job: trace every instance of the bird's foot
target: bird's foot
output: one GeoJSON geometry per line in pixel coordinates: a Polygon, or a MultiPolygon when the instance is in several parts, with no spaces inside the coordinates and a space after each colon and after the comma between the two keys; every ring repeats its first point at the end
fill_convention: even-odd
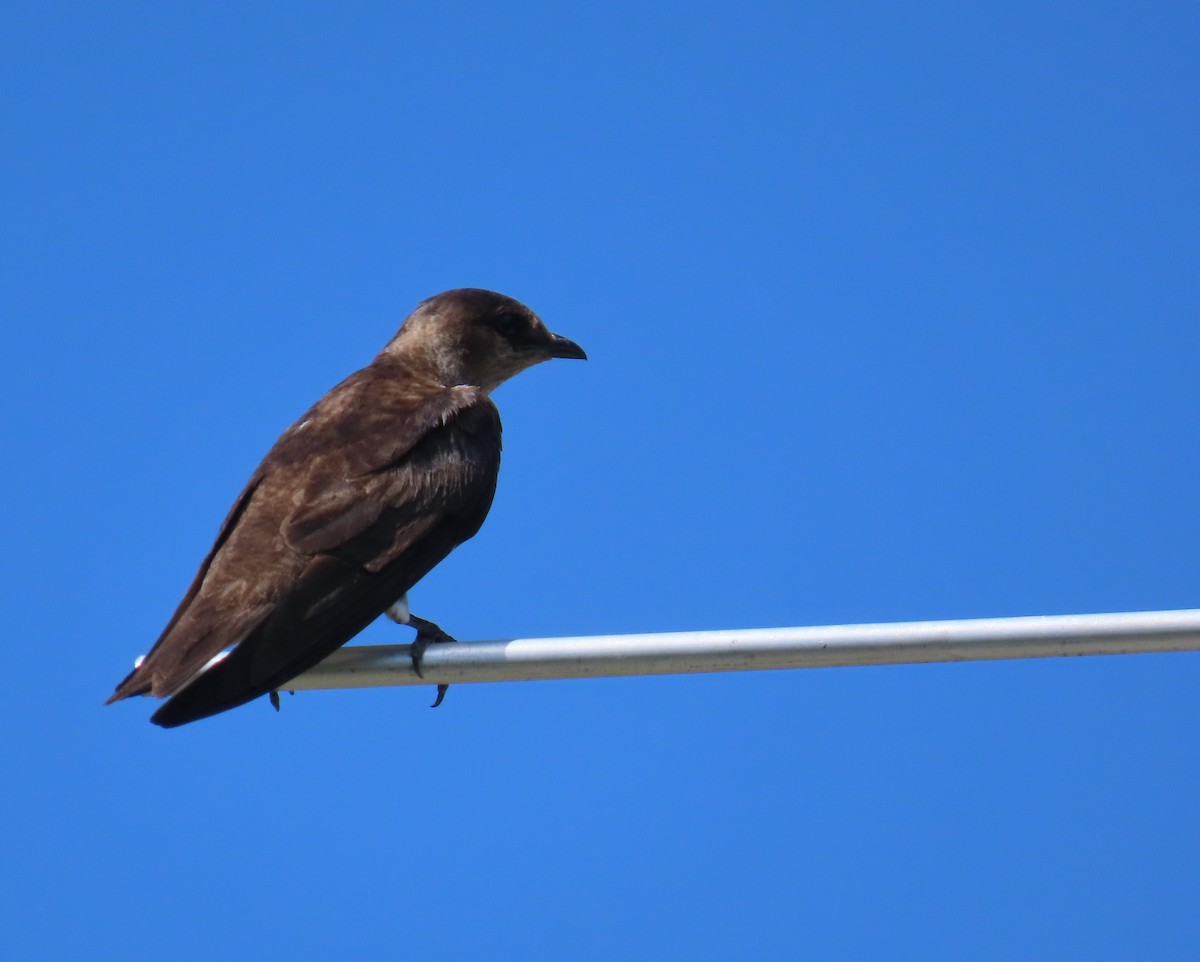
{"type": "MultiPolygon", "coordinates": [[[[455,643],[457,640],[445,632],[436,624],[408,613],[406,623],[417,629],[417,635],[410,648],[410,655],[414,671],[420,677],[424,677],[421,663],[425,650],[432,644],[455,643]]],[[[438,684],[435,702],[430,706],[436,708],[442,703],[449,686],[445,684],[438,684]]]]}
{"type": "Polygon", "coordinates": [[[279,712],[281,707],[280,702],[279,693],[276,689],[269,692],[269,702],[276,712],[279,712]]]}
{"type": "Polygon", "coordinates": [[[426,620],[410,614],[407,623],[417,630],[417,635],[411,645],[410,654],[414,670],[419,677],[423,677],[423,671],[421,665],[421,660],[426,649],[432,644],[453,643],[457,640],[442,630],[438,625],[426,620]]]}

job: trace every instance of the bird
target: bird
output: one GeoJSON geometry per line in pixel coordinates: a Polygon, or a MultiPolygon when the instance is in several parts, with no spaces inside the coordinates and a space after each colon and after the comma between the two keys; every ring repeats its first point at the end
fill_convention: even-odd
{"type": "MultiPolygon", "coordinates": [[[[334,387],[278,438],[234,502],[190,586],[156,643],[116,688],[106,704],[142,694],[168,699],[152,715],[151,722],[169,729],[223,712],[267,694],[278,709],[278,691],[383,615],[418,629],[411,654],[416,671],[428,644],[454,640],[435,624],[410,613],[407,592],[459,545],[475,535],[488,514],[496,488],[501,452],[501,420],[490,393],[508,378],[551,358],[587,359],[577,343],[552,332],[532,310],[510,296],[466,287],[422,300],[375,359],[334,387]]],[[[435,708],[446,692],[440,685],[435,708]]]]}

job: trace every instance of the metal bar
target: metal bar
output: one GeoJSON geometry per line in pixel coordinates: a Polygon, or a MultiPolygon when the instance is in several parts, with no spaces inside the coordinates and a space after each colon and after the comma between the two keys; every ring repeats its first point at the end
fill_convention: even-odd
{"type": "Polygon", "coordinates": [[[423,678],[413,671],[408,645],[345,647],[285,686],[290,690],[327,689],[754,670],[1186,651],[1200,651],[1200,609],[1167,611],[766,629],[731,630],[466,642],[430,646],[423,655],[423,678]]]}

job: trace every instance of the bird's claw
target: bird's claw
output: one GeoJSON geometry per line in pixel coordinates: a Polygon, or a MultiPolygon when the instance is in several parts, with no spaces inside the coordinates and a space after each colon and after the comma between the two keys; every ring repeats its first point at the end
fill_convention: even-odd
{"type": "MultiPolygon", "coordinates": [[[[417,629],[417,635],[410,646],[410,655],[414,671],[418,677],[424,677],[421,662],[425,651],[432,644],[453,643],[457,640],[445,632],[434,623],[410,614],[407,623],[417,629]]],[[[449,686],[445,684],[439,684],[436,698],[431,707],[436,708],[442,703],[449,686]]]]}

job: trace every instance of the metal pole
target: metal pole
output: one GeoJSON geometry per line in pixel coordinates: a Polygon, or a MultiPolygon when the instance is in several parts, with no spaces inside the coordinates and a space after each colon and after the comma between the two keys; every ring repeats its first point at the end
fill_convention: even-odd
{"type": "Polygon", "coordinates": [[[328,689],[752,670],[917,663],[1112,654],[1200,651],[1200,609],[1168,611],[830,626],[527,639],[434,645],[425,650],[422,679],[413,672],[408,645],[345,647],[283,687],[292,690],[328,689]]]}

